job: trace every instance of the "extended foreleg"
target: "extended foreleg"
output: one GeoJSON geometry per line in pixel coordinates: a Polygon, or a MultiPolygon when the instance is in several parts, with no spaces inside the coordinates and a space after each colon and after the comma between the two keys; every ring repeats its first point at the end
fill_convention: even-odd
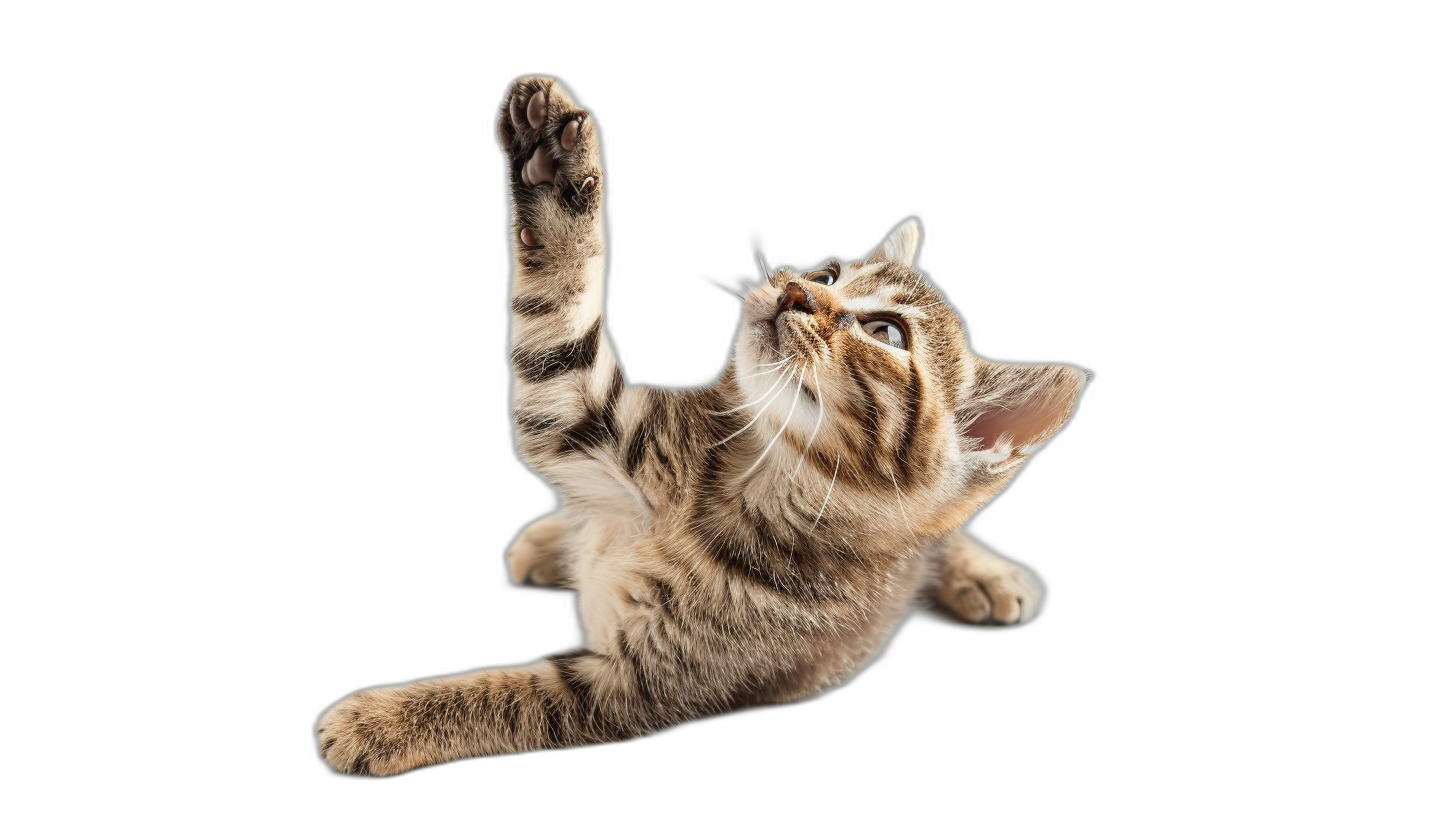
{"type": "Polygon", "coordinates": [[[563,457],[600,443],[616,432],[613,409],[623,389],[622,376],[602,326],[605,243],[602,221],[603,176],[595,127],[589,113],[577,107],[558,82],[546,77],[519,80],[510,90],[500,120],[500,138],[510,158],[512,194],[515,208],[512,238],[516,257],[513,287],[512,358],[515,376],[513,396],[519,448],[528,464],[560,486],[563,457]]]}

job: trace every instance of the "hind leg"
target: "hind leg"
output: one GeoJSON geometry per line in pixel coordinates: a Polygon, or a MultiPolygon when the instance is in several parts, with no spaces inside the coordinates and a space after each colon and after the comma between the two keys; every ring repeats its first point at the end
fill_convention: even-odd
{"type": "Polygon", "coordinates": [[[1023,624],[1036,615],[1044,592],[1031,571],[992,552],[963,533],[956,532],[946,538],[941,566],[933,588],[936,599],[957,617],[966,622],[978,624],[1023,624]]]}

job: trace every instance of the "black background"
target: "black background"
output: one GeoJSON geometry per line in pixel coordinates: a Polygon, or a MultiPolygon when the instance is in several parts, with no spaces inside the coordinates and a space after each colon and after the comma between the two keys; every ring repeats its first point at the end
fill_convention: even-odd
{"type": "Polygon", "coordinates": [[[317,804],[409,803],[424,810],[468,791],[478,803],[661,783],[700,785],[715,803],[770,796],[752,789],[767,777],[802,791],[862,781],[935,785],[1032,768],[1053,782],[1064,770],[1095,765],[1111,769],[1150,718],[1138,696],[1160,682],[1142,655],[1161,647],[1144,629],[1142,578],[1155,551],[1127,526],[1140,510],[1128,461],[1141,443],[1127,431],[1148,408],[1134,407],[1133,384],[1146,382],[1151,320],[1142,312],[1168,258],[1179,164],[1166,153],[1165,97],[1138,72],[1098,63],[979,64],[956,73],[905,73],[887,65],[663,64],[645,73],[578,58],[433,62],[424,47],[396,61],[381,53],[367,69],[323,58],[293,78],[253,131],[274,196],[255,226],[272,253],[255,338],[279,352],[258,364],[268,386],[257,411],[274,431],[272,479],[258,497],[275,524],[276,602],[298,609],[271,654],[279,717],[267,737],[317,804]],[[1039,570],[1051,591],[1040,621],[1016,631],[978,632],[910,620],[881,658],[847,687],[806,704],[708,721],[627,745],[465,762],[378,782],[337,779],[313,756],[313,718],[354,689],[532,659],[579,643],[571,596],[508,588],[501,553],[520,527],[553,508],[553,494],[515,459],[507,410],[508,228],[504,162],[495,141],[494,115],[508,82],[522,72],[560,75],[600,126],[609,183],[609,328],[631,382],[687,386],[710,381],[725,366],[738,303],[711,285],[753,278],[756,245],[774,266],[863,257],[901,220],[917,215],[926,228],[920,263],[963,313],[977,352],[997,360],[1074,362],[1096,374],[1073,421],[970,526],[989,545],[1039,570]]]}

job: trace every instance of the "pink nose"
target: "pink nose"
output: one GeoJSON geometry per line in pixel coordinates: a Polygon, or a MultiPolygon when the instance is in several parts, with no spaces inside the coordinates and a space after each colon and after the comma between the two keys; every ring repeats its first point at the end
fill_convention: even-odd
{"type": "Polygon", "coordinates": [[[785,290],[778,300],[778,313],[792,309],[812,314],[815,309],[815,304],[812,294],[796,281],[789,281],[785,286],[785,290]]]}

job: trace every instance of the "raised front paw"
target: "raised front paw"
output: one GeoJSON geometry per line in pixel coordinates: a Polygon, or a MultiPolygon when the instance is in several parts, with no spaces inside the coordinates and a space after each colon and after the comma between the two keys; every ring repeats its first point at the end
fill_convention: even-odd
{"type": "Polygon", "coordinates": [[[367,775],[390,775],[414,768],[429,761],[412,746],[409,737],[410,725],[403,711],[399,692],[392,689],[370,689],[353,694],[333,706],[320,720],[317,735],[321,755],[332,768],[343,773],[367,775]]]}
{"type": "Polygon", "coordinates": [[[587,111],[578,108],[556,79],[531,77],[517,81],[510,89],[499,120],[500,139],[512,163],[512,191],[517,203],[518,241],[528,249],[571,239],[571,226],[557,222],[595,213],[601,205],[602,179],[595,129],[587,111]]]}

